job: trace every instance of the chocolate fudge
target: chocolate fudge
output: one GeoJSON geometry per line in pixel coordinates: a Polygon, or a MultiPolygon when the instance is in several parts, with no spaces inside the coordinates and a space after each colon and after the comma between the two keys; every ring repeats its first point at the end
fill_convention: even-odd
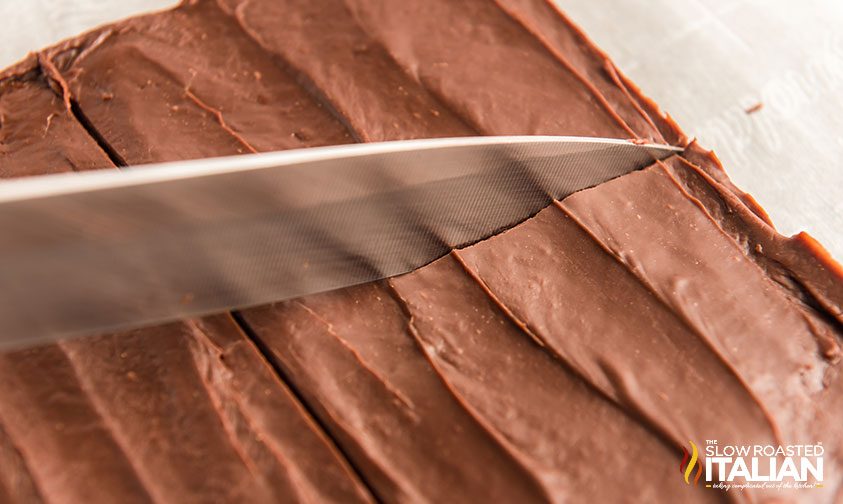
{"type": "Polygon", "coordinates": [[[834,503],[843,497],[843,385],[839,367],[843,317],[843,270],[807,235],[781,237],[755,200],[732,184],[715,156],[691,140],[548,0],[218,0],[185,1],[177,8],[105,26],[36,53],[0,74],[0,176],[9,177],[345,143],[416,138],[514,134],[581,135],[636,139],[686,146],[685,153],[558,201],[521,225],[397,278],[231,313],[117,334],[95,335],[0,355],[0,501],[39,502],[490,502],[684,502],[776,498],[834,503]],[[677,468],[689,440],[743,444],[822,443],[825,448],[824,488],[784,493],[750,490],[737,494],[686,484],[677,468]]]}

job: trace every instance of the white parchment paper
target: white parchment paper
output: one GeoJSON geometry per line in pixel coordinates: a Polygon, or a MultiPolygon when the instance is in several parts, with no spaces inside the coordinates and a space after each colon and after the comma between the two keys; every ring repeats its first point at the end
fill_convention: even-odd
{"type": "Polygon", "coordinates": [[[688,135],[697,137],[705,147],[714,149],[736,184],[756,197],[781,232],[789,235],[805,229],[820,241],[838,261],[843,259],[843,1],[833,0],[557,0],[564,10],[608,53],[625,73],[678,121],[688,135]],[[749,115],[745,110],[761,102],[763,108],[749,115]]]}
{"type": "MultiPolygon", "coordinates": [[[[843,4],[840,0],[557,0],[560,5],[615,61],[624,72],[678,121],[689,135],[698,137],[704,146],[714,149],[737,184],[757,198],[784,235],[807,229],[839,260],[843,260],[843,73],[843,4]],[[763,105],[759,111],[747,115],[746,110],[759,103],[763,105]]],[[[10,64],[34,50],[109,21],[175,4],[174,0],[0,0],[0,67],[10,64]]]]}

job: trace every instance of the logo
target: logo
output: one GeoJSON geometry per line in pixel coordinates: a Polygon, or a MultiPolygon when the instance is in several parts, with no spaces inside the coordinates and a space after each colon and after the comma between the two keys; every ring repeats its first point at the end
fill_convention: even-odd
{"type": "Polygon", "coordinates": [[[685,447],[683,447],[683,457],[680,466],[680,472],[683,473],[685,483],[691,485],[691,480],[690,479],[694,469],[696,466],[696,472],[693,478],[693,484],[697,486],[702,473],[702,465],[699,460],[699,454],[697,446],[691,441],[689,441],[692,450],[691,455],[685,447]]]}
{"type": "Polygon", "coordinates": [[[704,472],[705,487],[724,490],[753,488],[776,489],[823,488],[823,461],[824,449],[821,443],[801,445],[722,445],[716,440],[708,439],[702,451],[693,441],[689,441],[690,451],[683,446],[679,469],[686,485],[698,486],[704,472]]]}

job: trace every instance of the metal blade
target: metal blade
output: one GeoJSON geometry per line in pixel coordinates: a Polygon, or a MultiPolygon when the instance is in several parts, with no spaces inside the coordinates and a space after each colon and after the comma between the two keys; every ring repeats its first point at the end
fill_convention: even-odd
{"type": "Polygon", "coordinates": [[[620,140],[560,137],[477,137],[395,142],[310,149],[157,165],[123,170],[49,176],[0,183],[0,347],[24,346],[71,336],[123,329],[286,299],[398,275],[427,264],[455,248],[476,242],[526,219],[557,199],[642,167],[681,150],[673,147],[635,144],[620,140]]]}

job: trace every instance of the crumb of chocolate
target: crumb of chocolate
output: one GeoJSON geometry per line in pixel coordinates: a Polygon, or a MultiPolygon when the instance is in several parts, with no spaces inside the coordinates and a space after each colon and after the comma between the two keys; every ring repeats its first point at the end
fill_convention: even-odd
{"type": "Polygon", "coordinates": [[[759,111],[764,107],[763,102],[760,102],[760,101],[745,109],[745,114],[749,115],[753,114],[759,111]]]}

